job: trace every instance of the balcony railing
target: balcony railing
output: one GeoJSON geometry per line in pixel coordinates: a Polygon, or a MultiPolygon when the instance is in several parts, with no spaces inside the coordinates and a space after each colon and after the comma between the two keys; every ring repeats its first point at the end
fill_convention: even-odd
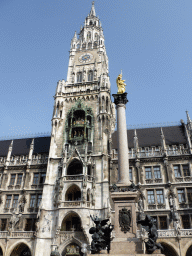
{"type": "MultiPolygon", "coordinates": [[[[83,174],[78,174],[80,175],[65,175],[63,179],[65,181],[72,181],[70,180],[77,181],[82,181],[84,176],[83,174]]],[[[91,181],[93,181],[93,177],[89,175],[87,175],[87,181],[93,182],[91,181]]]]}
{"type": "Polygon", "coordinates": [[[32,165],[41,164],[47,164],[48,163],[48,159],[32,159],[31,163],[32,165]]]}

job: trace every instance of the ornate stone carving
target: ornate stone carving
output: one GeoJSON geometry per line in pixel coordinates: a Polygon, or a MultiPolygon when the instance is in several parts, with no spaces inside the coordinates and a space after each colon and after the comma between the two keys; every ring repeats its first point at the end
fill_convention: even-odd
{"type": "Polygon", "coordinates": [[[129,210],[125,208],[124,208],[120,210],[119,211],[119,224],[121,228],[121,232],[122,230],[125,234],[126,233],[130,230],[131,225],[131,221],[132,217],[131,214],[131,210],[129,210]]]}

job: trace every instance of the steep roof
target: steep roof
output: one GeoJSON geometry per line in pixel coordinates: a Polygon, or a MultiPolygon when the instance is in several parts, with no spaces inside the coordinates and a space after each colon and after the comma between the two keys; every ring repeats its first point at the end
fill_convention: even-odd
{"type": "MultiPolygon", "coordinates": [[[[161,130],[160,126],[155,128],[150,128],[136,129],[138,140],[139,147],[161,146],[161,130]]],[[[165,137],[166,145],[170,145],[187,144],[187,139],[186,141],[184,128],[181,124],[181,126],[162,127],[163,132],[165,137]]],[[[133,141],[134,143],[134,130],[127,130],[128,140],[128,144],[129,148],[133,148],[134,146],[133,141]]],[[[117,131],[115,131],[112,135],[112,148],[116,149],[118,148],[117,137],[117,131]]]]}
{"type": "MultiPolygon", "coordinates": [[[[27,138],[23,139],[15,139],[13,140],[13,144],[12,155],[28,155],[29,153],[30,147],[32,140],[32,138],[27,138]]],[[[47,153],[47,154],[49,153],[50,141],[50,137],[37,137],[39,138],[34,138],[34,147],[33,154],[47,153]]],[[[7,140],[3,141],[0,141],[0,157],[7,156],[8,150],[12,140],[7,140]]]]}

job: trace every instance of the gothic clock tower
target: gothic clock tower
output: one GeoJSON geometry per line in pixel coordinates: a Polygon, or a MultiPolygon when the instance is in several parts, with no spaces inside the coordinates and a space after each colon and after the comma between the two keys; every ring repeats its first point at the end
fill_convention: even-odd
{"type": "Polygon", "coordinates": [[[110,83],[108,71],[108,58],[106,52],[103,31],[100,20],[96,15],[93,1],[91,10],[85,20],[84,25],[80,30],[79,36],[75,33],[71,41],[67,79],[58,82],[55,97],[55,101],[52,122],[52,131],[47,174],[43,192],[42,202],[38,220],[39,230],[37,235],[36,256],[49,255],[57,245],[59,253],[63,255],[74,248],[78,251],[83,243],[91,243],[89,229],[92,225],[89,215],[94,215],[100,217],[110,217],[109,186],[110,155],[111,141],[111,135],[115,127],[115,108],[110,96],[110,83]]]}

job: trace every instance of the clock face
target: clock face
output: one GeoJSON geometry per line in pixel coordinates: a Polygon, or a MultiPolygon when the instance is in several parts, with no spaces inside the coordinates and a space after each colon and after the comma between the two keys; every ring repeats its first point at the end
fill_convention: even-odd
{"type": "Polygon", "coordinates": [[[81,55],[79,58],[79,62],[82,62],[83,63],[91,61],[91,59],[94,57],[89,53],[88,53],[81,55]]]}

